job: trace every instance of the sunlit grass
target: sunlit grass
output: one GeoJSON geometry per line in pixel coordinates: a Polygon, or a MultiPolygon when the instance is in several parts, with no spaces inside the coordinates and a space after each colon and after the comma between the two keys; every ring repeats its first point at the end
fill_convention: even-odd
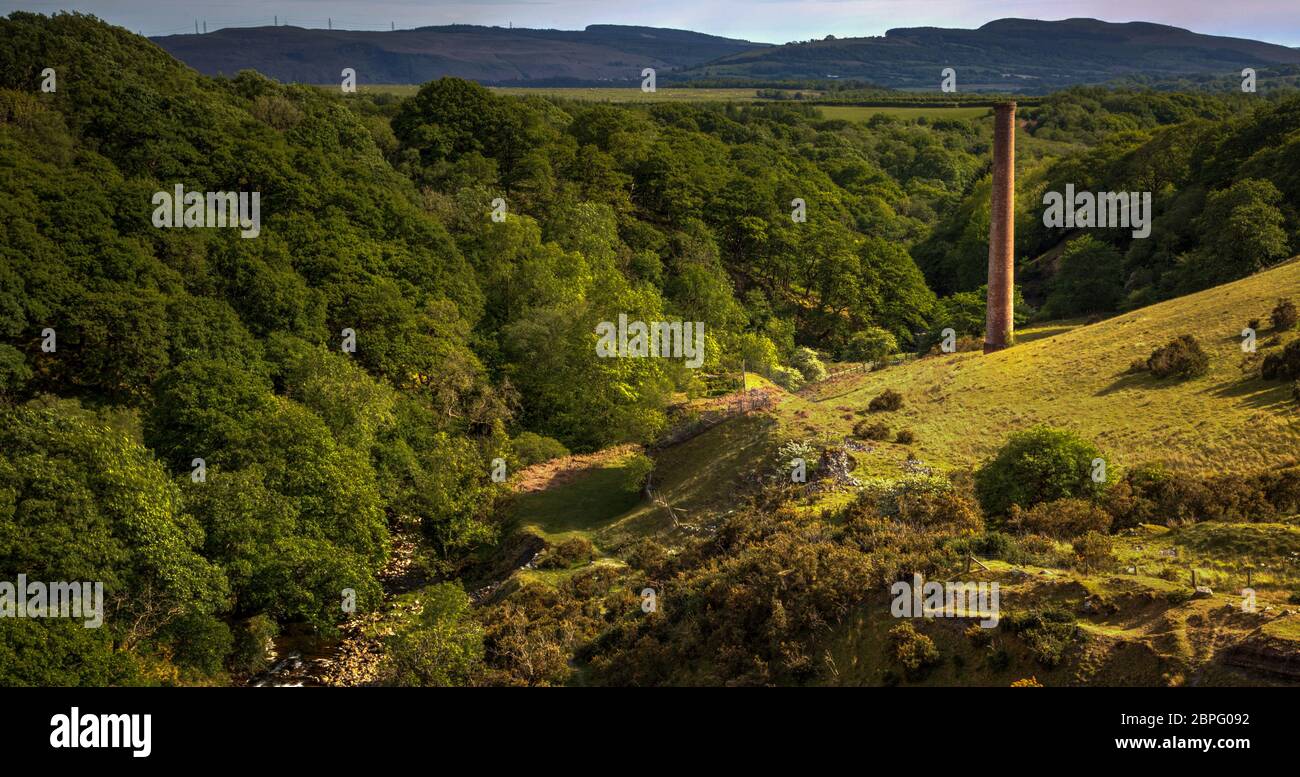
{"type": "MultiPolygon", "coordinates": [[[[858,454],[859,472],[896,476],[909,451],[940,469],[971,468],[992,455],[1009,434],[1041,423],[1074,429],[1103,448],[1112,472],[1144,462],[1162,462],[1173,468],[1205,474],[1253,471],[1300,461],[1300,438],[1297,434],[1298,409],[1287,383],[1244,378],[1239,333],[1249,319],[1266,317],[1280,296],[1300,298],[1300,262],[1292,262],[1243,280],[1088,325],[1048,323],[1024,333],[1015,347],[992,355],[970,352],[924,358],[872,373],[850,376],[822,399],[792,397],[776,411],[785,436],[804,439],[819,435],[848,436],[872,398],[888,387],[903,394],[904,402],[899,411],[868,414],[892,427],[914,430],[914,444],[872,443],[873,451],[858,454]],[[1212,359],[1208,375],[1185,381],[1124,374],[1129,365],[1183,332],[1195,334],[1212,359]]],[[[1260,338],[1261,350],[1272,335],[1265,331],[1260,338]]]]}

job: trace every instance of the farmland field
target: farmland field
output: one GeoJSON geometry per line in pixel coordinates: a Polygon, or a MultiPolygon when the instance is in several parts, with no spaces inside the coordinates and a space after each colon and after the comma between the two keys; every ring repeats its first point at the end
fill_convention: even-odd
{"type": "Polygon", "coordinates": [[[924,116],[930,118],[953,118],[964,119],[975,118],[987,115],[991,109],[986,106],[959,107],[937,106],[933,107],[881,106],[817,106],[826,119],[841,119],[851,121],[864,121],[878,114],[884,114],[903,119],[914,119],[924,116]]]}

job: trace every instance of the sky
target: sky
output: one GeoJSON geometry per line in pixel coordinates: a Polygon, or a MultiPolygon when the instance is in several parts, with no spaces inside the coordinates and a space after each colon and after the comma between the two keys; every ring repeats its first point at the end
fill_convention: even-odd
{"type": "Polygon", "coordinates": [[[685,29],[761,42],[779,43],[835,35],[839,37],[878,35],[893,27],[929,26],[972,28],[994,19],[1010,17],[1045,19],[1089,17],[1112,21],[1150,21],[1187,28],[1200,33],[1249,38],[1300,47],[1300,4],[1295,0],[985,0],[379,0],[371,3],[352,0],[101,0],[97,2],[0,2],[0,16],[16,10],[50,13],[63,10],[87,12],[147,36],[193,32],[197,20],[211,31],[221,27],[270,25],[276,21],[304,27],[326,27],[330,18],[339,29],[386,29],[455,23],[569,29],[580,29],[590,24],[628,24],[685,29]]]}

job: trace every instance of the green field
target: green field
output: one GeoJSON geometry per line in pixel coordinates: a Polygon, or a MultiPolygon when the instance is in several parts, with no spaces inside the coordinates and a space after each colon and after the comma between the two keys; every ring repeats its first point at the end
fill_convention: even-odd
{"type": "MultiPolygon", "coordinates": [[[[1177,469],[1209,475],[1228,471],[1247,472],[1297,463],[1300,452],[1300,418],[1288,384],[1243,374],[1240,331],[1249,319],[1266,318],[1279,297],[1300,298],[1300,261],[1294,260],[1246,279],[1140,309],[1090,325],[1048,324],[1025,332],[1016,346],[992,355],[969,352],[923,358],[800,393],[784,401],[777,412],[789,437],[848,436],[872,398],[887,388],[900,392],[905,402],[899,411],[868,414],[893,429],[910,428],[917,438],[911,446],[881,443],[860,458],[859,469],[872,475],[897,476],[908,452],[942,469],[973,468],[996,451],[1010,432],[1041,424],[1072,428],[1098,444],[1111,462],[1121,468],[1155,460],[1177,469]],[[1184,332],[1195,335],[1211,358],[1209,374],[1192,380],[1157,379],[1146,373],[1126,374],[1129,365],[1184,332]]],[[[1260,331],[1259,354],[1273,353],[1296,334],[1260,331]]]]}
{"type": "Polygon", "coordinates": [[[992,109],[986,106],[962,107],[939,106],[931,107],[845,106],[817,106],[825,118],[853,121],[864,121],[879,113],[903,119],[913,119],[922,117],[968,119],[988,115],[992,109]]]}
{"type": "MultiPolygon", "coordinates": [[[[666,87],[647,93],[636,87],[565,87],[545,88],[523,87],[491,87],[492,91],[502,94],[517,96],[541,96],[591,102],[624,103],[681,102],[780,102],[758,98],[756,88],[700,88],[666,87]]],[[[990,110],[987,106],[959,107],[942,105],[931,107],[853,106],[817,106],[825,118],[864,121],[879,113],[904,119],[928,118],[975,118],[988,115],[990,110]]],[[[357,86],[361,92],[385,93],[403,97],[414,95],[421,85],[411,84],[372,84],[357,86]]],[[[797,105],[802,103],[791,101],[787,104],[797,105]]]]}
{"type": "MultiPolygon", "coordinates": [[[[585,87],[563,88],[501,87],[491,87],[492,91],[502,94],[521,96],[542,96],[585,101],[619,103],[642,102],[741,102],[758,101],[757,90],[753,88],[661,88],[653,92],[644,92],[638,87],[585,87]]],[[[416,84],[358,84],[358,91],[391,94],[403,97],[415,94],[422,85],[416,84]]]]}

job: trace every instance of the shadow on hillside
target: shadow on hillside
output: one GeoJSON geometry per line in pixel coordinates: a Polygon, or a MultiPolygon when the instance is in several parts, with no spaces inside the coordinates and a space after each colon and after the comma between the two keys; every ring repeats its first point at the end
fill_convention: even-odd
{"type": "Polygon", "coordinates": [[[1145,371],[1137,373],[1122,373],[1108,386],[1098,391],[1095,396],[1103,396],[1127,389],[1137,389],[1141,388],[1152,389],[1164,388],[1173,385],[1177,385],[1178,381],[1159,381],[1145,371]]]}
{"type": "Polygon", "coordinates": [[[1022,344],[1042,339],[1054,337],[1071,331],[1077,328],[1082,324],[1075,322],[1056,326],[1045,327],[1021,332],[1016,334],[1016,344],[1022,344]]]}
{"type": "Polygon", "coordinates": [[[1282,382],[1272,382],[1257,378],[1230,381],[1224,381],[1206,392],[1218,397],[1240,399],[1247,406],[1262,409],[1280,409],[1293,402],[1289,384],[1282,382]]]}

